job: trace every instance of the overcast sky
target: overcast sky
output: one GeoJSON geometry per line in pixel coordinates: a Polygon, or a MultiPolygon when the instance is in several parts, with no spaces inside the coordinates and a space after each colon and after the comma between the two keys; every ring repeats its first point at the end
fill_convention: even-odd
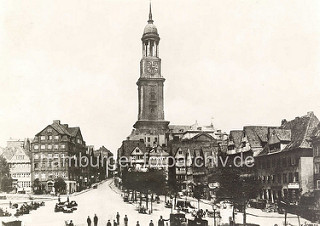
{"type": "MultiPolygon", "coordinates": [[[[279,125],[282,118],[292,119],[312,111],[320,118],[320,1],[277,1],[181,0],[153,0],[152,4],[154,20],[161,38],[160,45],[160,56],[162,60],[162,75],[166,78],[165,87],[165,118],[173,124],[193,124],[197,119],[200,124],[209,124],[212,117],[215,128],[225,130],[240,129],[246,125],[279,125]]],[[[0,0],[0,146],[5,146],[7,138],[17,138],[32,137],[55,119],[73,126],[79,126],[86,142],[97,147],[102,145],[114,151],[121,145],[121,141],[129,135],[137,118],[138,97],[136,82],[139,77],[139,62],[141,58],[141,38],[144,27],[147,23],[149,2],[145,0],[59,0],[51,1],[37,0],[19,1],[15,0],[5,1],[0,0]]]]}

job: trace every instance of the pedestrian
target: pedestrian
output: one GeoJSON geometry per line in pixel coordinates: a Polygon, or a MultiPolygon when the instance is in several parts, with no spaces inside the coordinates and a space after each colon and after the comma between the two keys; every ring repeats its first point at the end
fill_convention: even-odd
{"type": "Polygon", "coordinates": [[[125,215],[124,220],[124,225],[127,226],[128,226],[128,219],[127,215],[125,215]]]}
{"type": "Polygon", "coordinates": [[[69,204],[69,196],[67,196],[67,201],[69,204]]]}
{"type": "Polygon", "coordinates": [[[68,226],[74,226],[73,221],[71,219],[68,226]]]}
{"type": "Polygon", "coordinates": [[[149,226],[154,226],[152,219],[149,224],[149,226]]]}
{"type": "Polygon", "coordinates": [[[89,216],[88,215],[87,222],[88,226],[91,226],[91,222],[92,222],[89,216]]]}
{"type": "Polygon", "coordinates": [[[97,226],[98,224],[98,218],[96,214],[94,216],[94,226],[97,226]]]}
{"type": "Polygon", "coordinates": [[[137,221],[136,226],[140,226],[139,221],[137,221]]]}
{"type": "Polygon", "coordinates": [[[118,226],[117,222],[114,220],[113,221],[113,226],[118,226]]]}
{"type": "Polygon", "coordinates": [[[108,226],[112,226],[110,220],[108,220],[107,225],[108,226]]]}
{"type": "Polygon", "coordinates": [[[118,211],[116,215],[117,222],[118,226],[120,222],[120,216],[118,211]]]}
{"type": "Polygon", "coordinates": [[[158,226],[164,226],[164,222],[167,221],[169,221],[169,219],[163,219],[163,218],[161,215],[160,218],[158,221],[158,226]]]}

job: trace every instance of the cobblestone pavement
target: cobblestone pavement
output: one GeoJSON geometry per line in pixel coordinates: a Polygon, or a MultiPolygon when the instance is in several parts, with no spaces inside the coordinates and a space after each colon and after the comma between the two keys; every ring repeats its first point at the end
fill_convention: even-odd
{"type": "MultiPolygon", "coordinates": [[[[24,221],[24,226],[63,226],[65,221],[72,220],[76,226],[82,226],[86,225],[86,220],[89,215],[92,219],[95,213],[98,215],[99,221],[99,226],[106,225],[108,219],[112,222],[115,218],[116,212],[120,212],[120,226],[124,225],[123,218],[126,213],[129,219],[129,226],[135,226],[137,221],[139,221],[141,226],[148,226],[151,219],[156,223],[161,215],[166,219],[168,219],[171,211],[172,210],[164,207],[164,197],[161,197],[162,202],[159,204],[153,204],[153,208],[154,210],[152,214],[139,214],[137,210],[137,204],[124,203],[122,200],[121,193],[114,185],[112,180],[109,180],[99,185],[97,189],[92,189],[86,192],[70,197],[70,200],[75,200],[78,204],[78,209],[72,213],[68,214],[59,212],[60,213],[54,213],[54,206],[57,200],[47,200],[45,205],[27,215],[23,215],[17,219],[24,221]]],[[[284,220],[284,216],[277,213],[267,213],[260,210],[248,208],[247,223],[254,223],[265,226],[283,225],[284,220]]],[[[288,222],[292,225],[298,225],[298,218],[294,215],[288,214],[288,222]]],[[[230,210],[222,210],[221,213],[224,222],[228,222],[228,218],[231,214],[230,210]]],[[[212,210],[210,205],[208,203],[200,202],[200,208],[212,210]]],[[[242,213],[236,213],[236,223],[242,223],[242,213]]],[[[206,218],[211,226],[213,225],[213,218],[206,218]]],[[[194,206],[197,206],[196,200],[190,199],[194,206]]],[[[300,219],[301,224],[307,222],[305,219],[300,219]]],[[[187,214],[187,218],[191,218],[191,214],[187,214]]],[[[9,218],[1,218],[0,220],[6,220],[9,218]]],[[[18,218],[12,217],[9,219],[16,219],[18,218]]],[[[64,201],[65,197],[61,199],[64,201]]]]}

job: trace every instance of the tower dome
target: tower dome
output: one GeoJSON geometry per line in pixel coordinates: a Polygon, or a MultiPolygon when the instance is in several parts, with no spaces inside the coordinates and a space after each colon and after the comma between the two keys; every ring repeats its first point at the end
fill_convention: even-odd
{"type": "Polygon", "coordinates": [[[159,37],[159,36],[157,28],[153,23],[151,7],[151,3],[150,5],[150,9],[149,14],[148,24],[145,26],[142,39],[145,40],[143,39],[153,38],[157,40],[161,39],[159,37]]]}

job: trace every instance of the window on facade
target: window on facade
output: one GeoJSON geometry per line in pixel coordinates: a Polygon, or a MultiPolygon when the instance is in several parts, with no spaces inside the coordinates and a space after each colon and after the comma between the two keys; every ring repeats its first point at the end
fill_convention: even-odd
{"type": "Polygon", "coordinates": [[[294,182],[299,182],[299,174],[300,173],[296,172],[294,174],[294,182]]]}
{"type": "Polygon", "coordinates": [[[52,140],[52,135],[50,135],[49,137],[48,135],[48,140],[52,140]]]}
{"type": "Polygon", "coordinates": [[[48,128],[47,131],[49,133],[53,132],[52,131],[52,128],[48,128]]]}
{"type": "Polygon", "coordinates": [[[150,100],[156,100],[156,97],[155,92],[151,92],[150,96],[150,100]]]}
{"type": "Polygon", "coordinates": [[[281,183],[281,174],[278,174],[278,183],[281,183]]]}
{"type": "Polygon", "coordinates": [[[37,153],[35,156],[34,154],[34,159],[39,159],[39,155],[37,153]]]}
{"type": "Polygon", "coordinates": [[[48,146],[49,151],[50,150],[52,149],[52,145],[50,143],[48,146]]]}
{"type": "Polygon", "coordinates": [[[291,173],[289,173],[289,183],[292,183],[293,181],[293,174],[291,173]]]}
{"type": "Polygon", "coordinates": [[[59,154],[54,154],[54,158],[59,158],[59,154]]]}
{"type": "Polygon", "coordinates": [[[283,175],[283,183],[287,183],[287,174],[285,172],[283,175]]]}
{"type": "Polygon", "coordinates": [[[320,189],[320,180],[317,180],[317,181],[316,185],[318,190],[320,189]]]}
{"type": "Polygon", "coordinates": [[[320,172],[320,163],[316,163],[315,162],[314,167],[315,174],[319,174],[320,172]]]}
{"type": "Polygon", "coordinates": [[[59,136],[57,135],[55,135],[54,138],[55,140],[59,140],[59,136]]]}
{"type": "Polygon", "coordinates": [[[45,179],[46,178],[46,174],[42,173],[41,176],[42,179],[45,179]]]}
{"type": "Polygon", "coordinates": [[[39,146],[38,145],[34,145],[34,150],[38,150],[39,148],[39,146]]]}
{"type": "Polygon", "coordinates": [[[48,154],[48,158],[52,158],[52,154],[48,154]]]}
{"type": "Polygon", "coordinates": [[[61,147],[63,150],[65,148],[65,144],[62,144],[61,147]]]}
{"type": "Polygon", "coordinates": [[[39,165],[37,164],[39,163],[35,163],[34,166],[35,169],[37,169],[39,165]]]}
{"type": "Polygon", "coordinates": [[[44,136],[40,136],[40,140],[45,140],[46,137],[44,136]]]}
{"type": "Polygon", "coordinates": [[[179,149],[178,154],[180,154],[181,156],[182,152],[181,149],[180,151],[179,149]]]}
{"type": "Polygon", "coordinates": [[[150,137],[149,138],[148,136],[147,141],[150,142],[150,137]]]}
{"type": "Polygon", "coordinates": [[[58,145],[54,145],[54,149],[58,149],[58,145]]]}
{"type": "Polygon", "coordinates": [[[43,150],[45,149],[45,145],[41,145],[40,147],[42,151],[43,150]]]}

